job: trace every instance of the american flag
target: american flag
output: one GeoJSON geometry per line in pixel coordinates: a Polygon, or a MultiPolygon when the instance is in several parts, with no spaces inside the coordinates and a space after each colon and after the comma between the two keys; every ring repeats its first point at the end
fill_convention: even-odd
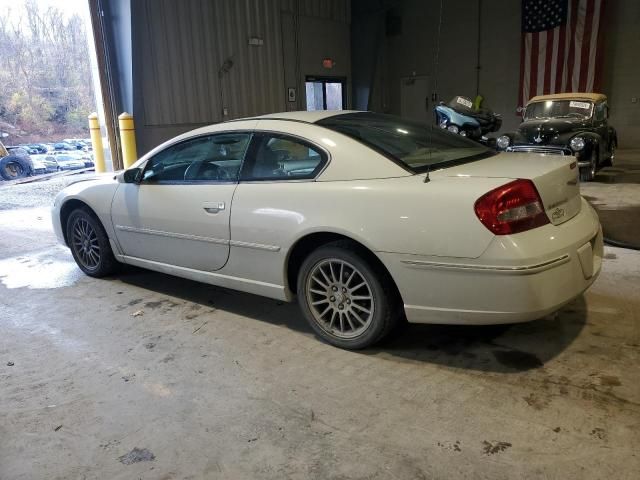
{"type": "Polygon", "coordinates": [[[602,27],[601,22],[604,0],[522,0],[522,26],[519,105],[523,107],[532,96],[544,94],[566,92],[592,92],[600,90],[602,54],[602,27]]]}

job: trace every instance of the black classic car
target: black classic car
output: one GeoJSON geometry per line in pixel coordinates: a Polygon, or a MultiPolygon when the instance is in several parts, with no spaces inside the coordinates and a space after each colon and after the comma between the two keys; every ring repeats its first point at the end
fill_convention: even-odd
{"type": "Polygon", "coordinates": [[[523,121],[516,132],[501,135],[496,142],[498,150],[547,154],[571,155],[576,158],[580,171],[580,181],[592,181],[597,171],[601,166],[611,165],[617,144],[616,130],[608,124],[609,112],[606,95],[594,93],[564,93],[551,95],[537,96],[529,101],[524,112],[523,121]]]}

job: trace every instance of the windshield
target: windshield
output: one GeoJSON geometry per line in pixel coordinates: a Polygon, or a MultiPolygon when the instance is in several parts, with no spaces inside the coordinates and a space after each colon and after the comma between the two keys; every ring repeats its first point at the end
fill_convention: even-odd
{"type": "Polygon", "coordinates": [[[496,152],[465,138],[434,126],[430,126],[394,116],[367,112],[359,112],[328,117],[316,123],[344,134],[376,150],[412,172],[418,173],[477,160],[494,155],[496,152]]]}
{"type": "Polygon", "coordinates": [[[591,117],[593,107],[593,103],[589,101],[571,100],[555,100],[553,101],[545,101],[533,103],[527,106],[524,116],[525,120],[549,118],[587,118],[591,117]]]}

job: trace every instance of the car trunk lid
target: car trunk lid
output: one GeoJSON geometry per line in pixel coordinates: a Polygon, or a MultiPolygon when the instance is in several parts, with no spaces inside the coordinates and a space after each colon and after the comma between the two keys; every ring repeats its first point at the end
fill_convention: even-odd
{"type": "Polygon", "coordinates": [[[558,225],[567,221],[580,212],[581,200],[578,179],[578,169],[574,158],[558,155],[544,155],[512,153],[502,153],[485,159],[445,169],[436,173],[444,176],[455,177],[505,178],[505,180],[528,179],[532,181],[539,193],[546,213],[553,224],[558,225]]]}

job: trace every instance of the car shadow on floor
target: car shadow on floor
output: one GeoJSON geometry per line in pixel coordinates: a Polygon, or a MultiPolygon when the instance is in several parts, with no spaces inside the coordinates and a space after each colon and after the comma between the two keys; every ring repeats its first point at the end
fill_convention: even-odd
{"type": "Polygon", "coordinates": [[[455,368],[507,373],[527,371],[541,367],[567,349],[574,341],[586,325],[587,313],[584,297],[579,297],[555,314],[532,322],[504,325],[484,325],[480,326],[406,324],[380,345],[365,352],[367,354],[386,355],[407,360],[433,363],[455,368]]]}
{"type": "MultiPolygon", "coordinates": [[[[586,303],[583,297],[579,297],[554,316],[527,323],[507,325],[469,326],[405,324],[393,332],[391,336],[376,347],[359,351],[353,354],[370,355],[395,361],[423,362],[456,368],[490,372],[513,373],[539,368],[565,350],[576,338],[585,326],[587,315],[586,303]]],[[[161,294],[175,297],[204,306],[280,326],[312,337],[313,332],[295,303],[291,304],[132,267],[127,267],[115,278],[123,282],[161,294]]]]}

